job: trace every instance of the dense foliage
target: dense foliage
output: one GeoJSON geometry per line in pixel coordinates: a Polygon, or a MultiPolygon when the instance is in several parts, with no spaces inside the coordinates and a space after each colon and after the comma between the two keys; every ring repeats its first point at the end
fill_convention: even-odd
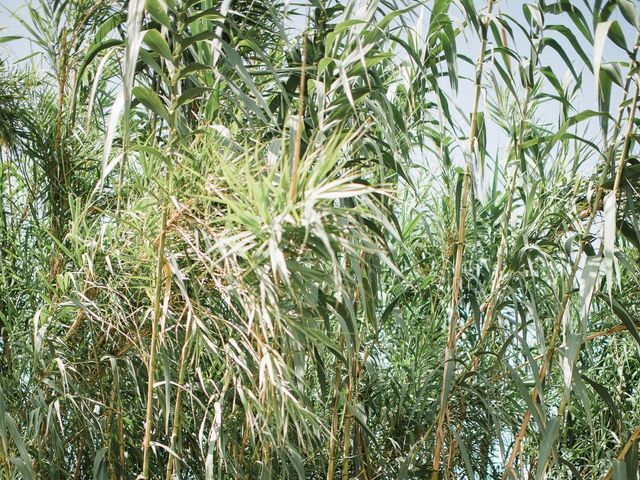
{"type": "Polygon", "coordinates": [[[0,73],[0,478],[36,479],[210,478],[215,479],[472,479],[513,478],[637,479],[640,430],[640,232],[638,116],[640,18],[635,0],[533,0],[529,3],[462,0],[311,0],[301,3],[278,0],[35,0],[15,14],[28,33],[36,55],[19,61],[3,52],[0,73]]]}

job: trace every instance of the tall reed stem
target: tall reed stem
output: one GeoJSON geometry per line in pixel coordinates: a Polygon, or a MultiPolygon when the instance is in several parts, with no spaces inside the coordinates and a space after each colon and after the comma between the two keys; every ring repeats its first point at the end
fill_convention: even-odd
{"type": "MultiPolygon", "coordinates": [[[[174,409],[174,414],[173,425],[170,440],[170,447],[172,452],[177,451],[176,446],[177,440],[179,435],[182,418],[183,386],[186,373],[187,357],[191,342],[192,320],[192,312],[189,310],[187,314],[187,322],[185,328],[185,339],[181,351],[179,367],[178,384],[174,409]]],[[[166,480],[171,480],[174,468],[174,455],[170,451],[167,463],[166,474],[166,480]]],[[[179,478],[178,471],[175,476],[179,478]]],[[[178,470],[178,465],[175,470],[178,470]]]]}
{"type": "Polygon", "coordinates": [[[304,128],[304,108],[306,81],[307,41],[307,33],[304,32],[303,37],[301,67],[301,77],[299,89],[298,109],[297,118],[297,128],[294,143],[293,163],[291,173],[291,180],[289,192],[289,197],[291,202],[295,201],[297,195],[298,181],[298,174],[301,152],[301,146],[302,132],[304,128]]]}
{"type": "Polygon", "coordinates": [[[440,469],[440,455],[444,439],[444,423],[448,410],[448,399],[450,378],[453,372],[453,358],[455,353],[457,326],[459,317],[458,308],[466,225],[466,218],[473,170],[472,159],[476,146],[478,122],[478,109],[481,92],[482,77],[487,43],[488,26],[494,3],[494,0],[489,0],[486,15],[481,25],[481,46],[476,68],[474,96],[471,119],[467,158],[464,175],[461,199],[461,205],[459,219],[459,230],[452,286],[452,294],[451,311],[448,330],[447,343],[444,354],[444,366],[440,407],[437,425],[432,474],[432,480],[437,480],[440,469]]]}
{"type": "MultiPolygon", "coordinates": [[[[150,352],[148,367],[147,392],[145,427],[145,431],[143,443],[143,479],[148,480],[149,476],[149,451],[151,439],[151,429],[153,413],[153,398],[155,366],[156,361],[159,323],[161,312],[162,291],[164,266],[166,261],[165,256],[165,248],[168,211],[166,196],[162,208],[159,243],[157,254],[156,283],[154,299],[150,352]]],[[[169,173],[167,168],[167,181],[169,173]]]]}

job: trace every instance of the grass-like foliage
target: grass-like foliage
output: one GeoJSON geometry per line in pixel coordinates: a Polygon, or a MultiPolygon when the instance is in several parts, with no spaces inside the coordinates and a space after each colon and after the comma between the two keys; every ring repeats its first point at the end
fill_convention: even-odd
{"type": "Polygon", "coordinates": [[[635,0],[487,0],[307,0],[26,0],[13,21],[21,23],[35,54],[25,59],[10,58],[11,36],[0,40],[0,479],[359,479],[638,479],[638,441],[640,437],[640,170],[638,128],[640,10],[635,0]]]}

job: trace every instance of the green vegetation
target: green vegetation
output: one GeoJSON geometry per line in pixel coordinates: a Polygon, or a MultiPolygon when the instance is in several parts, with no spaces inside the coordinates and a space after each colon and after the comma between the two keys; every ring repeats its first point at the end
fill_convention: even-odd
{"type": "Polygon", "coordinates": [[[638,136],[640,16],[635,0],[536,0],[510,7],[496,0],[396,0],[287,2],[280,0],[33,0],[15,16],[25,27],[37,55],[13,64],[5,50],[0,65],[0,478],[6,479],[462,479],[637,479],[640,430],[640,166],[638,136]]]}

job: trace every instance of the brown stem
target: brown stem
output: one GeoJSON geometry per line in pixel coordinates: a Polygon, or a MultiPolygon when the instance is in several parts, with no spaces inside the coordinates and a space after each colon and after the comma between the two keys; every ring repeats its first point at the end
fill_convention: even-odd
{"type": "Polygon", "coordinates": [[[471,160],[476,144],[478,117],[478,108],[481,91],[481,84],[487,41],[487,35],[489,20],[492,11],[494,0],[488,0],[487,13],[482,26],[481,33],[482,38],[480,52],[476,66],[475,88],[469,136],[468,157],[465,168],[462,191],[459,224],[459,230],[452,288],[451,314],[449,320],[447,343],[444,354],[443,384],[440,401],[440,408],[437,425],[433,462],[432,480],[437,480],[440,468],[440,455],[444,439],[444,421],[448,411],[448,393],[447,380],[452,372],[456,343],[457,323],[459,318],[458,307],[466,224],[467,204],[471,187],[472,167],[471,160]]]}
{"type": "Polygon", "coordinates": [[[78,451],[76,463],[76,467],[74,473],[74,480],[80,480],[81,476],[81,471],[82,461],[84,446],[84,442],[80,441],[79,443],[80,443],[78,451]]]}

